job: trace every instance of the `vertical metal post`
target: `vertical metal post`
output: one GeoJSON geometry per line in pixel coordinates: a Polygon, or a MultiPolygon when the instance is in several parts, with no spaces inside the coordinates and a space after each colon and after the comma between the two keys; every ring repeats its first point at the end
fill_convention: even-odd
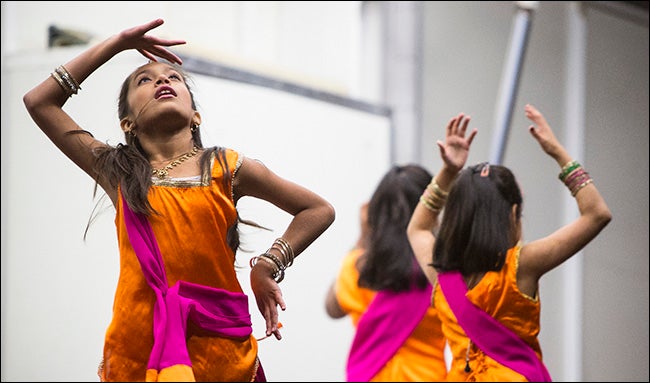
{"type": "Polygon", "coordinates": [[[500,88],[495,120],[495,131],[493,138],[490,159],[490,163],[501,165],[502,163],[512,117],[513,108],[516,98],[521,69],[527,45],[531,23],[532,11],[537,8],[539,1],[519,1],[515,2],[518,7],[511,37],[509,50],[506,59],[502,81],[500,88]]]}
{"type": "MultiPolygon", "coordinates": [[[[585,143],[585,115],[586,69],[587,21],[580,2],[571,1],[568,8],[568,25],[566,50],[567,66],[567,74],[565,84],[565,107],[570,113],[565,113],[565,126],[561,139],[568,152],[572,154],[573,158],[584,159],[585,143]]],[[[583,322],[584,288],[584,255],[582,250],[567,261],[561,268],[562,283],[564,287],[562,315],[563,334],[562,341],[562,356],[564,376],[557,380],[578,382],[583,380],[582,370],[583,362],[583,322]]],[[[575,200],[569,193],[563,193],[563,220],[564,224],[574,221],[580,215],[575,200]]]]}

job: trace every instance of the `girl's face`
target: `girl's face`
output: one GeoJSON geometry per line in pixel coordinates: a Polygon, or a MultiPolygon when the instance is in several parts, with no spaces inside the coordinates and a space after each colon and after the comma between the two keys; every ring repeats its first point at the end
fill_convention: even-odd
{"type": "Polygon", "coordinates": [[[165,131],[174,131],[189,127],[196,112],[192,107],[192,101],[190,93],[184,81],[183,75],[166,63],[152,62],[141,67],[135,72],[129,84],[128,102],[131,110],[130,118],[139,134],[151,135],[165,131]]]}

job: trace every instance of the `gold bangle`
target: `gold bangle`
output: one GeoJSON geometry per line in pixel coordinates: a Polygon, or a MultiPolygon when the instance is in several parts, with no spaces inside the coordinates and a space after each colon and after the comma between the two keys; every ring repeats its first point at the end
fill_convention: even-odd
{"type": "Polygon", "coordinates": [[[432,204],[424,195],[420,197],[420,202],[422,202],[427,209],[434,213],[438,213],[441,211],[441,207],[436,206],[433,204],[432,204]]]}
{"type": "Polygon", "coordinates": [[[58,72],[55,71],[50,74],[53,79],[57,82],[68,98],[72,96],[72,92],[65,83],[58,72]]]}
{"type": "Polygon", "coordinates": [[[267,257],[261,256],[255,256],[250,259],[249,264],[252,269],[257,263],[260,259],[271,265],[273,271],[271,275],[272,278],[277,280],[281,272],[281,271],[278,265],[272,260],[267,257]]]}
{"type": "Polygon", "coordinates": [[[578,192],[583,188],[594,181],[590,177],[589,179],[585,181],[572,190],[572,196],[575,197],[578,192]]]}
{"type": "Polygon", "coordinates": [[[286,266],[281,263],[281,262],[279,258],[273,254],[267,251],[259,256],[263,259],[267,259],[271,262],[275,263],[279,270],[273,276],[274,280],[275,278],[276,283],[279,283],[284,279],[286,266]]]}
{"type": "Polygon", "coordinates": [[[433,179],[427,187],[428,190],[432,190],[430,191],[443,199],[446,199],[449,193],[448,191],[444,191],[442,190],[434,179],[433,179]]]}
{"type": "Polygon", "coordinates": [[[274,248],[280,252],[282,256],[282,261],[286,268],[290,267],[293,263],[295,256],[293,250],[287,241],[280,237],[274,241],[274,242],[270,248],[274,248]]]}
{"type": "Polygon", "coordinates": [[[61,65],[55,69],[55,72],[58,73],[72,94],[77,94],[79,89],[81,89],[78,83],[67,70],[64,66],[61,65]]]}
{"type": "Polygon", "coordinates": [[[441,207],[445,205],[447,199],[446,197],[442,197],[433,193],[429,190],[427,189],[423,194],[427,200],[433,204],[435,206],[439,206],[441,207]]]}
{"type": "Polygon", "coordinates": [[[81,90],[80,84],[74,78],[70,73],[65,66],[61,65],[56,69],[61,71],[64,77],[67,77],[74,83],[72,84],[76,89],[81,90]]]}
{"type": "Polygon", "coordinates": [[[560,172],[558,176],[559,179],[563,181],[567,178],[567,176],[575,170],[581,167],[581,166],[577,161],[573,160],[571,160],[562,167],[560,172]]]}

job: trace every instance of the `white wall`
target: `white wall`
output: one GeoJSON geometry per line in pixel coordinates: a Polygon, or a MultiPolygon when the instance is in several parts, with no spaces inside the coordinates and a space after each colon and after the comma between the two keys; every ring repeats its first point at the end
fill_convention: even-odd
{"type": "Polygon", "coordinates": [[[345,95],[357,97],[356,84],[363,69],[360,65],[360,1],[158,1],[154,3],[142,1],[2,1],[2,56],[38,52],[47,48],[47,27],[52,25],[92,36],[94,41],[105,38],[122,30],[161,17],[166,23],[152,32],[159,36],[187,40],[187,45],[175,47],[178,51],[206,58],[260,73],[271,74],[279,78],[298,82],[345,95]]]}
{"type": "Polygon", "coordinates": [[[585,255],[584,308],[584,380],[592,381],[609,380],[647,381],[650,373],[649,356],[649,258],[650,253],[649,232],[649,136],[650,132],[649,95],[649,40],[648,23],[644,26],[623,20],[615,15],[598,9],[589,9],[586,14],[587,28],[586,109],[585,128],[588,133],[585,138],[585,159],[594,169],[594,175],[614,214],[614,224],[599,240],[591,253],[585,255]]]}

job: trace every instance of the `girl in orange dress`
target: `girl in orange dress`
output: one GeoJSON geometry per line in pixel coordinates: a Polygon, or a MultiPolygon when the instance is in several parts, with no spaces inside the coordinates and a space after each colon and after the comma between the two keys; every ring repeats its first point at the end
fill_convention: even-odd
{"type": "Polygon", "coordinates": [[[393,166],[380,181],[368,203],[361,207],[361,235],[355,247],[345,256],[338,276],[326,296],[326,311],[333,319],[349,316],[355,329],[355,335],[349,353],[346,368],[346,380],[351,381],[443,381],[447,373],[444,354],[445,344],[440,321],[431,301],[432,287],[419,267],[408,242],[406,227],[423,189],[431,179],[431,174],[419,165],[393,166]]]}
{"type": "Polygon", "coordinates": [[[266,377],[257,356],[257,343],[252,334],[248,302],[238,281],[235,269],[235,255],[239,245],[238,222],[253,223],[240,219],[236,207],[238,199],[248,196],[265,200],[293,216],[286,230],[270,247],[251,261],[250,284],[259,310],[266,322],[266,334],[281,339],[278,308],[287,309],[279,285],[295,258],[327,229],[334,220],[334,208],[314,192],[278,176],[261,162],[244,156],[232,148],[204,147],[201,141],[201,119],[179,57],[167,49],[186,41],[161,39],[147,33],[164,23],[160,18],[148,23],[125,30],[89,48],[67,63],[56,68],[47,79],[25,94],[23,101],[33,120],[61,151],[92,178],[106,193],[117,210],[115,219],[120,257],[120,272],[113,304],[113,318],[106,332],[103,359],[98,373],[102,381],[265,381],[266,377]],[[122,84],[118,105],[119,122],[126,142],[111,147],[81,128],[63,109],[65,102],[80,91],[84,80],[117,54],[130,49],[136,50],[151,61],[135,69],[122,84]]]}
{"type": "Polygon", "coordinates": [[[478,130],[467,131],[470,117],[460,114],[450,120],[446,129],[446,140],[437,142],[443,166],[424,191],[408,226],[408,237],[420,265],[434,287],[434,305],[438,311],[453,356],[448,381],[514,381],[551,380],[542,362],[542,353],[538,340],[540,325],[539,281],[542,276],[560,265],[588,244],[612,219],[611,213],[588,173],[567,152],[559,142],[542,114],[533,105],[525,105],[525,115],[534,123],[528,129],[540,146],[561,167],[559,177],[575,198],[580,214],[578,218],[543,238],[527,243],[521,243],[521,223],[522,195],[515,178],[509,169],[503,166],[484,163],[464,168],[470,146],[478,130]],[[481,334],[496,329],[492,338],[481,334]],[[508,345],[496,338],[510,339],[508,345]]]}

